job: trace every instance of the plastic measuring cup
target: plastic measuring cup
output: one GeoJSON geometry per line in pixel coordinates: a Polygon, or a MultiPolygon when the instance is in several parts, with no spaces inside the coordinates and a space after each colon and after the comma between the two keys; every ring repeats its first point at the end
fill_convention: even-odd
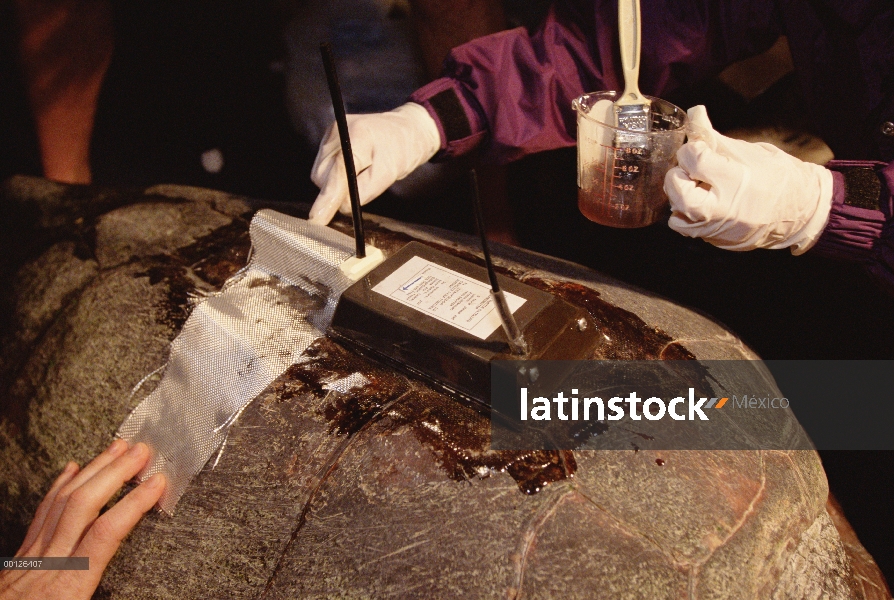
{"type": "Polygon", "coordinates": [[[580,211],[590,220],[605,225],[623,228],[643,227],[669,215],[668,200],[663,190],[664,177],[668,170],[676,165],[676,152],[683,144],[686,133],[686,113],[678,107],[658,98],[648,97],[651,101],[651,131],[631,133],[602,121],[614,121],[614,111],[607,105],[618,97],[616,91],[601,91],[582,95],[571,103],[577,114],[578,137],[577,141],[578,161],[578,203],[580,211]]]}

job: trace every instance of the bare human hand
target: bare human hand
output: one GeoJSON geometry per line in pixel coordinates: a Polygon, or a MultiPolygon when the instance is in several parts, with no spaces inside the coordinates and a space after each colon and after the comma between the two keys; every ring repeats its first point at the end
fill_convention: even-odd
{"type": "Polygon", "coordinates": [[[117,439],[102,453],[81,470],[76,463],[69,463],[53,484],[36,512],[17,557],[89,557],[89,570],[8,570],[0,572],[0,600],[53,598],[64,600],[89,599],[97,587],[104,571],[122,541],[142,517],[159,499],[164,489],[165,481],[161,474],[154,475],[125,496],[100,517],[99,512],[119,489],[142,469],[150,459],[150,451],[144,443],[137,444],[128,450],[127,442],[117,439]]]}

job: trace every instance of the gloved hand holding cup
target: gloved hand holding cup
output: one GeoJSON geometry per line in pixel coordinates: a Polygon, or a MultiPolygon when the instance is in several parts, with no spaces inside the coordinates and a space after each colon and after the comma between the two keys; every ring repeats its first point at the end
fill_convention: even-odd
{"type": "Polygon", "coordinates": [[[819,238],[828,221],[832,202],[833,179],[830,171],[822,166],[802,161],[767,143],[752,143],[725,137],[714,130],[703,105],[689,109],[689,141],[677,152],[678,166],[668,172],[665,179],[665,187],[673,212],[668,224],[673,230],[690,237],[700,237],[716,246],[730,250],[775,249],[790,247],[794,255],[805,253],[819,238]]]}

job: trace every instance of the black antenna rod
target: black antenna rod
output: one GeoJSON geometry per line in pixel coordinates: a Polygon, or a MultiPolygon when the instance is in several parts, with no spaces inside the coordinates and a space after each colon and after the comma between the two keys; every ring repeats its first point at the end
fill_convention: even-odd
{"type": "Polygon", "coordinates": [[[470,183],[473,199],[473,204],[477,225],[481,240],[481,245],[484,257],[486,268],[493,292],[500,292],[499,284],[493,266],[488,246],[478,185],[477,174],[475,170],[470,170],[470,183]]]}
{"type": "Polygon", "coordinates": [[[366,256],[364,235],[356,171],[353,158],[345,109],[331,48],[329,42],[324,42],[319,45],[323,61],[340,139],[348,182],[348,187],[351,205],[355,242],[355,256],[360,259],[366,256]]]}
{"type": "Polygon", "coordinates": [[[511,351],[524,357],[528,352],[528,345],[514,317],[503,292],[501,291],[491,259],[486,233],[476,171],[470,170],[470,181],[474,210],[478,227],[485,264],[491,286],[491,296],[496,308],[504,331],[507,337],[511,351]]]}

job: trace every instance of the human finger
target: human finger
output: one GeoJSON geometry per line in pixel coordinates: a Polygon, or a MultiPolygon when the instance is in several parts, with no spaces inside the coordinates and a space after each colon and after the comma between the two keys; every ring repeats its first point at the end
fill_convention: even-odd
{"type": "Polygon", "coordinates": [[[96,519],[100,510],[122,486],[125,482],[137,475],[150,459],[150,451],[145,444],[139,443],[97,473],[86,482],[71,493],[60,517],[51,541],[46,550],[50,555],[63,556],[70,555],[86,531],[96,519]]]}
{"type": "Polygon", "coordinates": [[[387,164],[381,163],[371,162],[368,168],[359,173],[358,178],[358,187],[361,204],[366,204],[380,196],[399,179],[401,174],[395,173],[387,164]]]}
{"type": "Polygon", "coordinates": [[[79,466],[73,462],[69,462],[54,482],[36,510],[35,515],[29,527],[24,540],[16,556],[23,556],[31,547],[37,539],[43,525],[57,495],[60,489],[66,484],[73,479],[78,472],[79,466]]]}
{"type": "Polygon", "coordinates": [[[348,197],[348,189],[344,166],[342,161],[336,161],[332,166],[326,179],[322,184],[321,190],[310,210],[308,220],[309,222],[321,225],[325,225],[329,223],[339,209],[342,204],[348,197]]]}
{"type": "MultiPolygon", "coordinates": [[[[380,185],[373,178],[375,166],[373,165],[364,170],[359,172],[357,178],[358,194],[361,205],[365,205],[379,196],[384,190],[376,192],[380,185]]],[[[345,215],[351,214],[352,210],[349,193],[338,206],[338,211],[345,215]]]]}
{"type": "Polygon", "coordinates": [[[692,179],[681,167],[674,167],[666,173],[664,188],[673,211],[686,217],[687,221],[691,223],[697,223],[706,221],[712,218],[714,213],[714,203],[710,188],[692,179]]]}
{"type": "Polygon", "coordinates": [[[76,556],[90,556],[90,571],[97,574],[97,581],[117,550],[123,540],[133,529],[145,513],[157,503],[164,491],[166,483],[164,476],[159,473],[149,478],[122,498],[110,509],[94,521],[75,551],[76,556]]]}
{"type": "Polygon", "coordinates": [[[311,169],[311,178],[317,186],[322,187],[333,162],[339,157],[341,150],[340,140],[338,136],[335,123],[333,121],[319,146],[318,151],[311,169]]]}
{"type": "Polygon", "coordinates": [[[100,471],[126,451],[128,447],[127,441],[115,439],[106,450],[96,457],[86,466],[81,470],[57,492],[43,522],[34,545],[35,549],[42,555],[53,537],[59,520],[72,493],[92,477],[96,473],[100,471]]]}
{"type": "Polygon", "coordinates": [[[737,165],[728,157],[710,148],[708,144],[700,140],[685,143],[677,152],[677,159],[679,167],[683,169],[691,179],[706,183],[713,186],[727,178],[730,170],[737,169],[737,165]]]}
{"type": "Polygon", "coordinates": [[[708,116],[706,107],[702,105],[698,105],[690,108],[687,112],[688,121],[687,126],[687,135],[690,140],[701,140],[710,143],[713,137],[714,129],[712,124],[708,116]]]}
{"type": "Polygon", "coordinates": [[[67,488],[76,488],[80,486],[128,450],[129,445],[124,439],[115,439],[109,446],[82,469],[78,473],[60,493],[71,492],[67,488]]]}

